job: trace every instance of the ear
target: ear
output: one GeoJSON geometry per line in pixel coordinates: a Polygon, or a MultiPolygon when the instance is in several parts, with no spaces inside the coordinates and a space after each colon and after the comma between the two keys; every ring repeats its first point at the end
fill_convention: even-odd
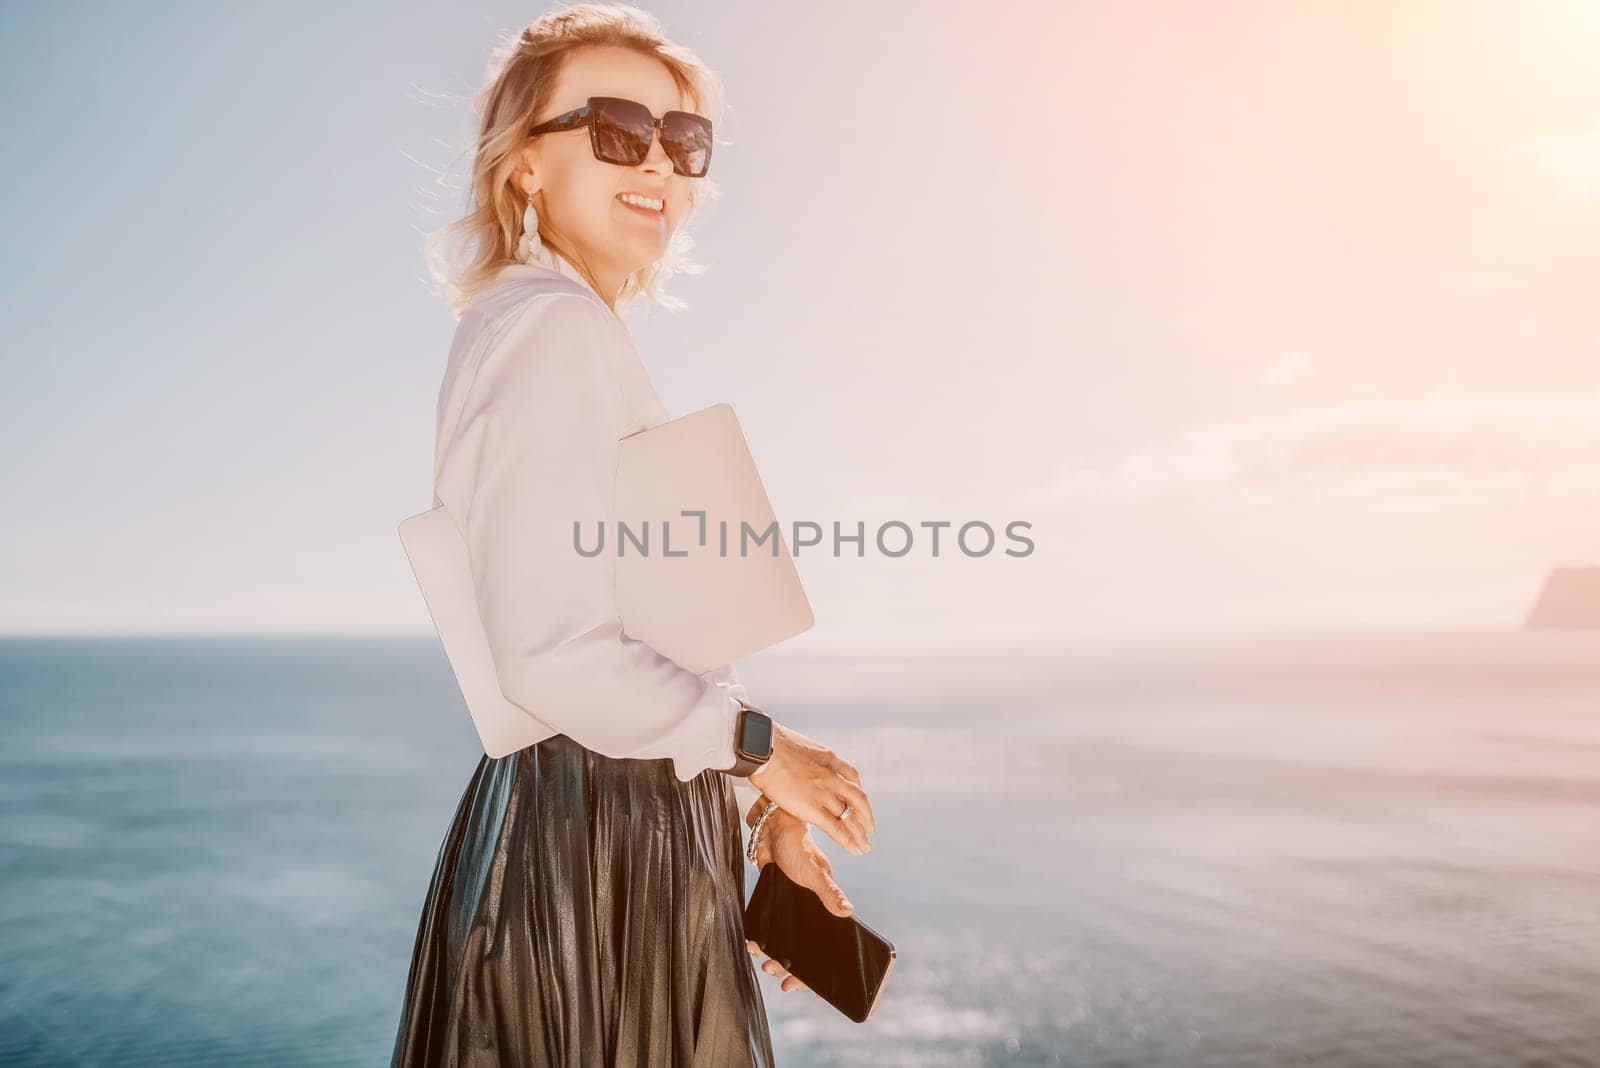
{"type": "Polygon", "coordinates": [[[541,184],[536,144],[531,141],[518,150],[510,181],[517,190],[525,196],[530,196],[538,191],[541,184]]]}

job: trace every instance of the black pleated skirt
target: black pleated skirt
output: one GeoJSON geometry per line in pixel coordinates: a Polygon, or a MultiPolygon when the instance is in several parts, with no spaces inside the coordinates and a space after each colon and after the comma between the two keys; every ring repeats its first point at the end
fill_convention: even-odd
{"type": "Polygon", "coordinates": [[[726,774],[710,769],[685,784],[676,777],[669,759],[614,759],[589,751],[562,734],[500,759],[481,758],[440,850],[421,916],[391,1066],[767,1066],[773,1061],[765,1006],[742,928],[745,859],[735,797],[726,774]]]}

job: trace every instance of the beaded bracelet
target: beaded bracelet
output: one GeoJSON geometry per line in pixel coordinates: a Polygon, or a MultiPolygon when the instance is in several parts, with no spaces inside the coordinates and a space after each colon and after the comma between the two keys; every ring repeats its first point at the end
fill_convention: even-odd
{"type": "Polygon", "coordinates": [[[756,859],[756,849],[764,826],[768,819],[779,807],[777,801],[769,801],[753,825],[746,853],[747,858],[753,866],[760,867],[756,859]]]}

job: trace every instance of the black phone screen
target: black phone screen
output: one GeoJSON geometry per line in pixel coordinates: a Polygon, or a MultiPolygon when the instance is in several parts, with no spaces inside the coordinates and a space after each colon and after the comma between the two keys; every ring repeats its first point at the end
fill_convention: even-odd
{"type": "Polygon", "coordinates": [[[765,863],[744,914],[745,937],[755,940],[767,957],[771,957],[850,1019],[863,1023],[870,1015],[895,959],[894,945],[853,916],[839,917],[829,912],[814,892],[790,880],[775,863],[765,863]]]}

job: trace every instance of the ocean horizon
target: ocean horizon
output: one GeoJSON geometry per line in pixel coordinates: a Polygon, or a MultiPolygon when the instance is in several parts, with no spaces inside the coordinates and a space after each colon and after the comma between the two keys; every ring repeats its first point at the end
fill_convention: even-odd
{"type": "MultiPolygon", "coordinates": [[[[861,1026],[761,975],[780,1065],[1600,1065],[1600,632],[1464,629],[1068,639],[1045,645],[768,652],[738,666],[754,702],[858,764],[878,818],[873,853],[858,858],[824,845],[859,916],[896,943],[899,959],[875,1017],[861,1026]]],[[[437,639],[423,636],[0,637],[0,954],[0,1062],[9,1065],[373,1065],[388,1063],[418,917],[441,839],[481,752],[437,639]]]]}

